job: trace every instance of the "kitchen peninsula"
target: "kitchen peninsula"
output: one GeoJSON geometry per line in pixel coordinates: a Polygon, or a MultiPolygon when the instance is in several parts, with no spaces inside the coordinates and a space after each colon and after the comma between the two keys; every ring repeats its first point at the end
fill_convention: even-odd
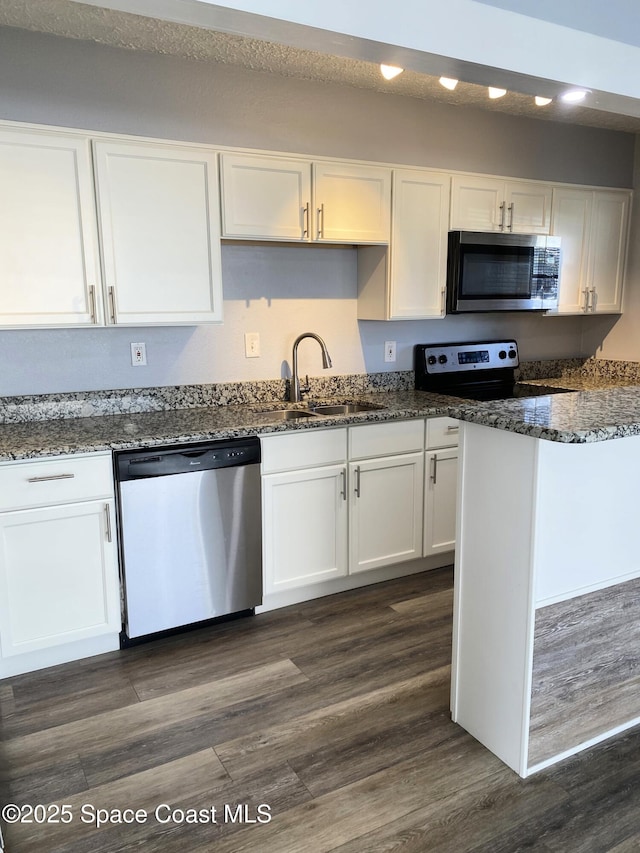
{"type": "Polygon", "coordinates": [[[640,538],[637,515],[640,489],[640,387],[620,387],[473,405],[455,413],[462,420],[452,679],[452,718],[524,777],[640,722],[640,538]]]}

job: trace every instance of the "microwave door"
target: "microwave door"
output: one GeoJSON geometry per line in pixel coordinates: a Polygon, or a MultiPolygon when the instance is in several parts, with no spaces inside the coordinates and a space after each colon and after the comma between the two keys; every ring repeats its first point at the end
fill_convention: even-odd
{"type": "Polygon", "coordinates": [[[460,279],[458,291],[458,310],[486,311],[491,310],[528,310],[542,307],[538,298],[532,291],[534,255],[534,250],[532,246],[510,245],[465,244],[460,246],[460,279]]]}
{"type": "Polygon", "coordinates": [[[490,311],[545,310],[554,307],[557,300],[557,275],[559,256],[559,239],[533,235],[509,235],[478,232],[450,232],[448,266],[448,308],[452,313],[490,311]],[[547,246],[553,241],[554,247],[547,246]]]}

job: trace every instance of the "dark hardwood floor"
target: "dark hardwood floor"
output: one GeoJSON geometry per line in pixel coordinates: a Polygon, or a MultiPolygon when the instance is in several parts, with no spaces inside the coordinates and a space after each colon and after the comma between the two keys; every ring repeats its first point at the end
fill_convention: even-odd
{"type": "Polygon", "coordinates": [[[298,853],[422,853],[514,853],[527,850],[549,853],[640,851],[640,731],[631,732],[524,781],[449,720],[449,695],[452,594],[452,570],[443,569],[200,630],[130,649],[0,682],[0,790],[2,801],[19,804],[66,804],[70,823],[40,824],[35,818],[54,815],[54,808],[34,813],[34,823],[3,825],[7,853],[122,853],[143,850],[147,853],[298,853]],[[116,824],[125,809],[141,810],[136,823],[116,824]],[[109,811],[110,820],[98,829],[93,818],[98,808],[109,811]]]}

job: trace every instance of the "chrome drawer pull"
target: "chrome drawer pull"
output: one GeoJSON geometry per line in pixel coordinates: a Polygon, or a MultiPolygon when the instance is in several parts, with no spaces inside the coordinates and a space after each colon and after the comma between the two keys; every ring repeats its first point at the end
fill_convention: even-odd
{"type": "Polygon", "coordinates": [[[75,474],[71,473],[65,473],[67,474],[62,474],[43,476],[39,476],[28,478],[27,482],[32,483],[38,483],[42,482],[59,480],[70,479],[75,478],[75,474]]]}
{"type": "Polygon", "coordinates": [[[459,432],[459,426],[448,425],[447,429],[447,433],[459,432]]]}

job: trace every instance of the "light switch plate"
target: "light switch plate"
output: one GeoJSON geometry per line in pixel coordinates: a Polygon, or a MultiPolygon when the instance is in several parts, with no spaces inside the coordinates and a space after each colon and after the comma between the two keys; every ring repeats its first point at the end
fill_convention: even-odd
{"type": "Polygon", "coordinates": [[[245,341],[245,358],[253,358],[260,357],[260,337],[258,332],[249,332],[244,335],[245,341]]]}

